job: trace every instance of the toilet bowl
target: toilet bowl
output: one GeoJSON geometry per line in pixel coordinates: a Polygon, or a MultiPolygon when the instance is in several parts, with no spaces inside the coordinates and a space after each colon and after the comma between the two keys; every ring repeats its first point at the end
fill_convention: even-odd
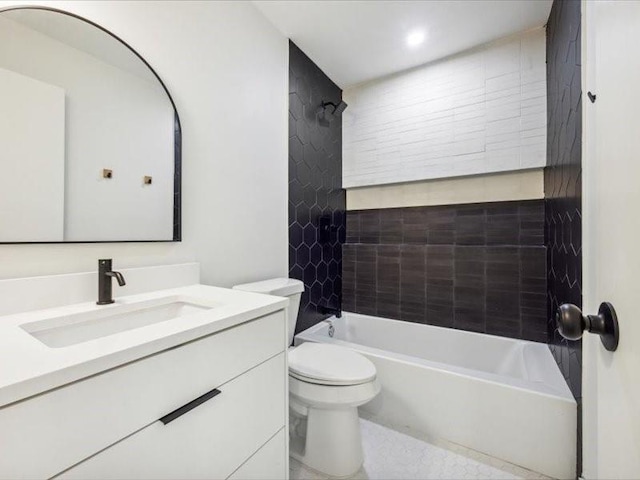
{"type": "MultiPolygon", "coordinates": [[[[318,472],[334,477],[344,477],[352,475],[360,469],[364,460],[357,407],[373,399],[380,392],[380,386],[376,378],[376,369],[372,362],[363,356],[349,349],[329,344],[305,343],[299,346],[290,348],[288,352],[289,367],[290,455],[318,472]]],[[[288,312],[288,323],[289,343],[293,341],[300,297],[304,289],[303,283],[294,279],[273,279],[259,282],[234,286],[235,289],[288,297],[290,301],[288,312]]]]}

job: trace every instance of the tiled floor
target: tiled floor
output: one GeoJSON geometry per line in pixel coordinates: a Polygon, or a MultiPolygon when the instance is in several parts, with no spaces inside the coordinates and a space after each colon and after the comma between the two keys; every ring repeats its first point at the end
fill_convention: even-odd
{"type": "MultiPolygon", "coordinates": [[[[431,440],[413,432],[400,432],[367,419],[361,419],[361,423],[365,461],[362,469],[351,478],[359,480],[411,480],[433,480],[440,479],[444,480],[517,479],[548,479],[543,475],[539,474],[448,442],[431,440]]],[[[290,459],[290,480],[322,480],[326,477],[306,467],[298,461],[290,459]]]]}

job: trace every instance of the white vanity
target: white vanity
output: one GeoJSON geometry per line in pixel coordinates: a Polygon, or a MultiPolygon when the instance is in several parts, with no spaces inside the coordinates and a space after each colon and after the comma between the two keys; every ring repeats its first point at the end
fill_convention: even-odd
{"type": "MultiPolygon", "coordinates": [[[[287,426],[286,299],[194,284],[123,296],[116,292],[116,304],[101,307],[90,301],[0,316],[0,478],[123,478],[282,479],[288,476],[287,426]]],[[[0,312],[2,314],[1,295],[54,284],[61,292],[74,282],[90,290],[93,273],[42,278],[0,282],[0,312]]],[[[165,267],[168,283],[187,283],[197,277],[195,266],[165,267]]],[[[125,276],[159,285],[155,269],[123,270],[125,276]]],[[[42,302],[56,302],[54,295],[43,291],[42,302]]],[[[129,293],[137,293],[134,280],[128,279],[129,293]]]]}

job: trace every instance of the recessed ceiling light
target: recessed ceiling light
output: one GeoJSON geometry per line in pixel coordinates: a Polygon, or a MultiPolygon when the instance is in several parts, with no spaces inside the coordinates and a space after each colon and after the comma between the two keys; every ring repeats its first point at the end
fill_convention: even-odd
{"type": "Polygon", "coordinates": [[[425,39],[425,33],[422,31],[414,31],[410,33],[409,34],[406,39],[407,45],[410,47],[415,47],[423,43],[425,39]]]}

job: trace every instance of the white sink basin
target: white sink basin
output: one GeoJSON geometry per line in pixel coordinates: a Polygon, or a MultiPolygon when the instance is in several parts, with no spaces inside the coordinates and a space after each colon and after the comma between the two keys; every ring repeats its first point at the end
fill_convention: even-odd
{"type": "Polygon", "coordinates": [[[56,348],[69,346],[166,321],[172,320],[215,308],[217,305],[209,301],[202,301],[190,297],[178,296],[172,296],[135,303],[120,305],[115,304],[83,312],[19,325],[22,329],[41,342],[50,347],[56,348]]]}

